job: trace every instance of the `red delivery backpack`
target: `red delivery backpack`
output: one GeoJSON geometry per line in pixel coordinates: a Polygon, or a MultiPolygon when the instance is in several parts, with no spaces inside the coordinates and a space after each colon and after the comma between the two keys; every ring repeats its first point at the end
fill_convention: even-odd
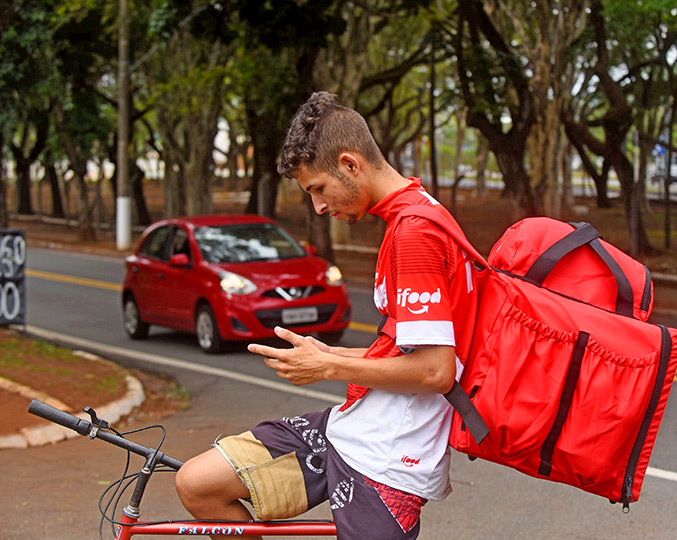
{"type": "Polygon", "coordinates": [[[476,327],[471,349],[460,380],[447,397],[455,408],[449,444],[462,453],[505,465],[531,476],[567,484],[623,504],[624,510],[638,498],[677,366],[677,330],[646,322],[653,303],[653,289],[648,271],[642,264],[605,242],[590,224],[569,224],[546,218],[528,218],[511,227],[492,249],[488,262],[472,247],[446,209],[418,206],[405,209],[400,216],[415,215],[429,218],[449,233],[483,268],[477,272],[479,303],[476,327]]]}

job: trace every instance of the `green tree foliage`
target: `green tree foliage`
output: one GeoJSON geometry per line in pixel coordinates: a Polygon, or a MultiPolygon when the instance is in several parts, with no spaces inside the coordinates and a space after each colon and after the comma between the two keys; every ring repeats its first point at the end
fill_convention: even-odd
{"type": "Polygon", "coordinates": [[[74,0],[60,2],[51,18],[56,74],[53,87],[56,91],[54,102],[54,121],[64,153],[68,160],[78,192],[78,203],[77,208],[80,236],[84,241],[95,237],[92,212],[92,203],[87,182],[87,163],[100,151],[107,153],[104,149],[114,144],[115,124],[112,115],[104,113],[111,105],[104,83],[111,76],[112,66],[117,54],[114,25],[109,3],[104,0],[74,0]]]}
{"type": "Polygon", "coordinates": [[[536,211],[536,204],[525,161],[527,139],[535,120],[534,101],[526,68],[527,61],[512,44],[512,32],[503,32],[487,12],[483,2],[474,0],[466,2],[460,2],[454,16],[447,14],[440,23],[445,32],[445,46],[456,57],[458,81],[462,98],[468,108],[467,121],[468,125],[477,129],[486,137],[490,149],[495,155],[504,178],[506,193],[513,197],[532,213],[536,211]]]}
{"type": "Polygon", "coordinates": [[[222,18],[222,12],[209,5],[163,2],[150,18],[152,31],[162,38],[159,48],[139,64],[139,71],[143,74],[146,90],[142,106],[153,111],[151,122],[159,137],[158,151],[165,164],[165,214],[170,216],[182,214],[194,215],[210,213],[211,207],[213,172],[213,142],[218,130],[218,123],[223,107],[223,97],[228,89],[228,74],[232,67],[232,34],[228,22],[222,18]]]}
{"type": "Polygon", "coordinates": [[[639,197],[642,193],[636,180],[629,139],[636,124],[641,128],[639,117],[646,112],[642,103],[646,104],[647,88],[658,90],[661,86],[649,83],[652,77],[663,81],[663,91],[668,90],[664,95],[669,96],[669,89],[664,82],[669,78],[667,73],[657,74],[655,69],[665,65],[668,52],[675,43],[675,17],[666,18],[665,12],[667,5],[661,0],[639,3],[622,0],[591,0],[589,23],[574,57],[580,64],[579,70],[581,81],[578,93],[564,109],[562,117],[568,136],[575,145],[590,170],[594,167],[586,152],[599,156],[607,166],[614,169],[620,182],[623,202],[627,217],[633,254],[647,253],[652,251],[645,229],[639,197]]]}
{"type": "MultiPolygon", "coordinates": [[[[166,165],[166,213],[201,213],[211,209],[213,139],[219,124],[227,121],[231,137],[230,162],[248,144],[253,148],[250,211],[274,215],[278,182],[276,161],[290,118],[297,106],[314,90],[329,89],[365,115],[386,155],[397,160],[404,145],[417,144],[434,129],[456,124],[456,157],[460,156],[465,110],[468,127],[481,132],[503,175],[506,192],[531,212],[556,213],[557,164],[563,148],[562,125],[597,184],[602,205],[608,173],[613,170],[621,181],[630,227],[643,250],[649,247],[643,235],[629,142],[636,129],[643,162],[666,128],[667,113],[675,103],[675,41],[677,13],[669,0],[548,0],[541,2],[458,0],[323,0],[139,1],[129,0],[131,14],[132,130],[135,155],[154,147],[166,165]]],[[[49,172],[57,162],[67,161],[79,190],[79,217],[83,236],[90,234],[91,201],[86,197],[86,165],[89,160],[116,159],[118,0],[17,0],[0,4],[0,157],[14,161],[19,178],[17,210],[31,213],[29,166],[39,158],[49,172]]],[[[327,224],[311,214],[312,240],[324,255],[332,257],[327,224]]],[[[150,220],[143,201],[143,171],[131,167],[138,221],[150,220]]],[[[0,205],[0,225],[8,210],[0,205]]],[[[452,167],[458,177],[458,158],[452,167]]]]}
{"type": "MultiPolygon", "coordinates": [[[[9,151],[16,167],[18,197],[17,212],[28,214],[33,213],[30,194],[29,167],[36,159],[45,146],[48,132],[48,116],[51,110],[54,74],[53,64],[54,50],[51,46],[52,29],[50,25],[50,19],[53,3],[35,0],[19,0],[0,3],[0,158],[7,157],[9,151]]],[[[3,193],[0,214],[0,219],[6,223],[7,217],[6,198],[3,193]]],[[[0,179],[4,193],[4,181],[0,179]]]]}

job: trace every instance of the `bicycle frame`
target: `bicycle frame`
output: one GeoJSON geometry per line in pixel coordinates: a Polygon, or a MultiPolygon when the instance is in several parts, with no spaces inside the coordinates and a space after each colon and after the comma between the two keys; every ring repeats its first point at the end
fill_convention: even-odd
{"type": "Polygon", "coordinates": [[[119,521],[114,521],[102,512],[103,518],[115,524],[115,540],[129,540],[136,534],[151,535],[187,535],[232,536],[255,535],[278,536],[336,536],[336,527],[332,521],[297,521],[293,520],[265,522],[254,521],[248,522],[208,520],[199,521],[195,520],[183,521],[145,522],[139,521],[141,500],[147,483],[159,463],[177,471],[183,463],[166,455],[157,448],[146,447],[107,430],[109,426],[108,422],[97,417],[95,411],[87,406],[84,410],[92,417],[90,421],[69,414],[37,400],[32,400],[28,408],[28,412],[75,431],[81,435],[99,439],[146,458],[146,462],[138,475],[133,493],[119,521]]]}
{"type": "Polygon", "coordinates": [[[336,536],[336,529],[333,523],[295,522],[223,522],[215,521],[193,522],[175,522],[148,524],[140,523],[125,516],[122,521],[122,525],[118,525],[116,540],[129,540],[134,534],[155,535],[199,535],[222,536],[261,535],[272,536],[336,536]]]}

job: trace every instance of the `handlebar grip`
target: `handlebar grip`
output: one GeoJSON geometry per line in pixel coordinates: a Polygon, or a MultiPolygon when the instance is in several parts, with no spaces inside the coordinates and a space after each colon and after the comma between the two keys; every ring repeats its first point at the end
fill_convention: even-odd
{"type": "Polygon", "coordinates": [[[82,419],[37,400],[33,399],[29,405],[28,412],[65,427],[71,429],[84,436],[90,432],[92,425],[90,421],[82,419]]]}
{"type": "MultiPolygon", "coordinates": [[[[91,422],[62,411],[54,407],[34,399],[29,405],[28,412],[35,415],[75,431],[79,434],[85,436],[89,436],[93,426],[91,422]]],[[[184,464],[182,462],[171,457],[158,450],[144,446],[102,429],[91,436],[127,450],[141,456],[147,456],[156,455],[158,462],[177,470],[184,464]]]]}

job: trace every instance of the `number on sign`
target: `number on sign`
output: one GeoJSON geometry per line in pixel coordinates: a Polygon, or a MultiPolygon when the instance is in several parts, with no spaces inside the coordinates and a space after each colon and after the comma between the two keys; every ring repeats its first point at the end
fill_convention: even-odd
{"type": "Polygon", "coordinates": [[[22,230],[15,229],[10,230],[0,230],[0,324],[25,323],[24,294],[24,269],[26,258],[26,245],[22,230]]]}
{"type": "Polygon", "coordinates": [[[14,321],[20,313],[21,309],[21,296],[18,288],[14,282],[6,282],[0,290],[0,319],[10,322],[14,321]]]}

